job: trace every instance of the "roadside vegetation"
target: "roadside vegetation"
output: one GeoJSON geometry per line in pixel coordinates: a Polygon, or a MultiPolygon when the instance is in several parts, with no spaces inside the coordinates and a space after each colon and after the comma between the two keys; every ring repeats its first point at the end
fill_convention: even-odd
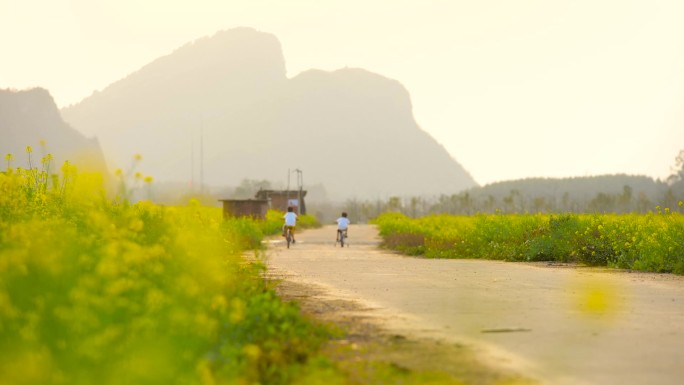
{"type": "MultiPolygon", "coordinates": [[[[580,263],[595,266],[603,266],[649,272],[684,274],[684,216],[668,208],[662,209],[658,207],[655,212],[643,215],[635,214],[526,214],[480,214],[472,216],[435,215],[412,219],[400,213],[386,213],[373,220],[379,226],[384,247],[411,255],[418,255],[430,258],[469,258],[514,261],[548,261],[580,263]]],[[[679,200],[677,210],[681,210],[684,203],[679,200]]]]}
{"type": "MultiPolygon", "coordinates": [[[[58,174],[50,171],[51,156],[46,156],[36,167],[31,161],[31,148],[26,148],[31,168],[13,169],[7,155],[7,170],[0,173],[0,383],[5,384],[241,384],[287,384],[303,378],[327,377],[330,364],[318,356],[319,346],[331,337],[332,330],[305,319],[296,305],[282,302],[261,275],[264,267],[257,258],[245,260],[243,253],[251,249],[259,256],[263,236],[279,231],[283,213],[269,212],[267,220],[223,219],[221,209],[204,207],[195,202],[179,207],[159,206],[145,200],[132,205],[124,196],[108,199],[102,187],[102,176],[81,174],[67,162],[58,174]]],[[[316,226],[315,218],[303,217],[302,225],[316,226]]]]}

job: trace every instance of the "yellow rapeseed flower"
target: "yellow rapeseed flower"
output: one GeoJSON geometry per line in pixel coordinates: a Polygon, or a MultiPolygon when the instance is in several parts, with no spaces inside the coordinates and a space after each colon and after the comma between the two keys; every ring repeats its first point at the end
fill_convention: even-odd
{"type": "Polygon", "coordinates": [[[65,175],[66,174],[70,173],[71,169],[71,166],[68,160],[66,161],[65,161],[62,167],[62,171],[65,175]]]}
{"type": "Polygon", "coordinates": [[[260,357],[262,352],[258,345],[252,344],[248,344],[243,347],[243,351],[248,358],[253,361],[255,361],[260,357]]]}
{"type": "Polygon", "coordinates": [[[134,220],[130,223],[129,228],[133,231],[137,232],[141,232],[142,231],[144,227],[144,223],[142,220],[138,219],[134,220]]]}
{"type": "Polygon", "coordinates": [[[150,310],[160,309],[167,301],[167,297],[163,291],[155,288],[146,291],[145,298],[145,306],[150,310]]]}
{"type": "Polygon", "coordinates": [[[239,298],[233,298],[231,302],[231,311],[229,315],[229,321],[234,324],[236,324],[244,320],[246,313],[246,304],[239,298]]]}
{"type": "Polygon", "coordinates": [[[33,151],[31,146],[26,146],[26,151],[27,153],[31,153],[33,151]]]}
{"type": "Polygon", "coordinates": [[[226,298],[222,295],[216,295],[212,300],[211,304],[211,308],[215,310],[225,310],[227,307],[227,302],[226,298]]]}

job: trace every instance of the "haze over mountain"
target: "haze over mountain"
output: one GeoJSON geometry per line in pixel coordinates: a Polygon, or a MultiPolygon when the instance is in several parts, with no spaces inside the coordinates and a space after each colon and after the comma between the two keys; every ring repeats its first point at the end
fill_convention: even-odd
{"type": "Polygon", "coordinates": [[[243,179],[286,180],[288,170],[302,169],[305,185],[323,183],[332,199],[385,197],[391,195],[443,194],[454,193],[476,185],[471,176],[444,148],[418,126],[413,117],[409,94],[399,82],[359,69],[347,68],[332,72],[311,70],[287,79],[284,57],[276,36],[247,28],[239,28],[221,32],[188,44],[157,60],[77,104],[63,109],[62,114],[78,131],[98,137],[111,167],[126,167],[135,154],[143,155],[142,169],[158,181],[203,181],[207,185],[237,185],[243,179]]]}
{"type": "Polygon", "coordinates": [[[31,166],[41,168],[41,158],[49,153],[53,155],[51,167],[53,171],[58,171],[66,159],[76,165],[80,171],[91,172],[105,172],[106,168],[102,152],[96,139],[87,138],[64,122],[52,97],[47,90],[37,88],[23,91],[0,90],[0,155],[12,154],[14,158],[10,166],[29,169],[29,158],[25,148],[29,146],[33,147],[31,166]]]}

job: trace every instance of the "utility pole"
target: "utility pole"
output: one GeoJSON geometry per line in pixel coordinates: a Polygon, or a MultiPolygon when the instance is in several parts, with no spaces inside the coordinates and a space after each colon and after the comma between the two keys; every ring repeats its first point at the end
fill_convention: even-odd
{"type": "Polygon", "coordinates": [[[287,186],[285,192],[286,190],[286,196],[287,206],[291,205],[290,204],[290,183],[291,173],[291,169],[288,168],[287,175],[287,186]]]}
{"type": "Polygon", "coordinates": [[[302,170],[298,169],[295,169],[295,172],[297,172],[298,195],[298,215],[302,215],[302,209],[303,203],[302,198],[303,178],[303,174],[302,170]]]}
{"type": "Polygon", "coordinates": [[[191,161],[190,174],[191,172],[190,184],[191,194],[194,194],[195,187],[194,172],[194,129],[191,134],[191,161]]]}
{"type": "Polygon", "coordinates": [[[289,191],[290,189],[290,181],[291,171],[292,173],[291,169],[288,168],[287,175],[287,186],[286,191],[289,191]]]}
{"type": "Polygon", "coordinates": [[[201,115],[200,136],[200,194],[203,195],[204,193],[204,172],[203,167],[204,155],[203,150],[204,152],[203,141],[203,118],[201,115]]]}

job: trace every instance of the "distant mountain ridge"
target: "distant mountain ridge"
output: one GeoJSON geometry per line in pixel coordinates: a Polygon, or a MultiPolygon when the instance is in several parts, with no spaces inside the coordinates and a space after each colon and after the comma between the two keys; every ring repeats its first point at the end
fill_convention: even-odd
{"type": "Polygon", "coordinates": [[[91,138],[87,138],[64,122],[52,97],[47,90],[39,88],[17,91],[0,89],[0,155],[12,154],[14,158],[12,167],[29,168],[26,146],[30,146],[34,149],[33,158],[33,167],[41,167],[41,158],[50,153],[53,157],[52,170],[58,172],[64,161],[68,160],[73,164],[77,165],[79,170],[87,172],[106,172],[107,168],[98,141],[91,138]]]}
{"type": "Polygon", "coordinates": [[[286,77],[285,60],[278,41],[273,35],[245,27],[220,32],[211,37],[200,39],[154,61],[98,93],[62,110],[63,117],[78,130],[98,138],[112,167],[124,167],[135,154],[142,154],[144,171],[160,181],[199,181],[202,162],[205,183],[209,185],[237,185],[243,179],[265,179],[279,181],[286,179],[288,169],[303,169],[304,183],[322,183],[332,198],[375,198],[393,195],[442,194],[454,193],[477,185],[467,171],[414,121],[409,93],[399,82],[359,69],[343,69],[331,72],[316,70],[306,71],[290,79],[286,77]]]}
{"type": "Polygon", "coordinates": [[[653,180],[651,177],[640,175],[614,174],[610,175],[587,176],[563,178],[529,178],[491,183],[478,188],[467,190],[479,195],[500,198],[510,195],[512,190],[522,195],[531,195],[551,197],[559,197],[563,194],[567,194],[574,199],[583,199],[592,198],[599,193],[612,194],[622,194],[626,185],[636,193],[643,193],[650,197],[655,197],[661,194],[667,189],[667,185],[663,182],[653,180]]]}
{"type": "Polygon", "coordinates": [[[451,196],[443,196],[429,208],[434,212],[443,212],[465,214],[502,212],[507,213],[543,212],[550,213],[579,212],[612,212],[621,213],[658,211],[658,207],[680,210],[678,202],[684,197],[684,180],[672,184],[641,175],[614,174],[607,175],[555,178],[530,178],[498,182],[466,190],[451,196]]]}

